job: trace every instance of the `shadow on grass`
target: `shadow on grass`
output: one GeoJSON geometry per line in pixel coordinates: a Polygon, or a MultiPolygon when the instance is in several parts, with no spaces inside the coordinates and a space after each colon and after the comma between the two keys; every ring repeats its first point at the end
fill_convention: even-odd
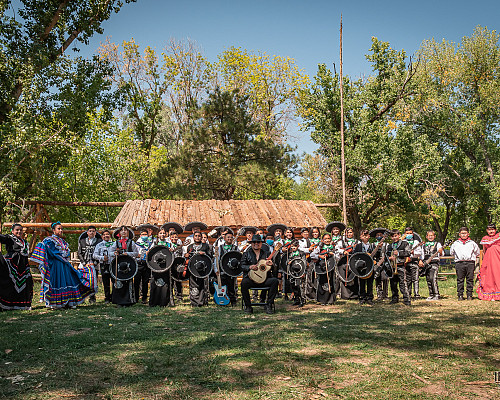
{"type": "MultiPolygon", "coordinates": [[[[310,387],[329,381],[336,370],[353,374],[376,359],[396,367],[387,373],[382,369],[375,371],[380,385],[385,381],[401,382],[400,395],[405,394],[404,377],[409,374],[403,368],[414,361],[429,365],[442,359],[447,361],[480,360],[481,369],[498,370],[498,339],[499,320],[486,308],[453,303],[430,306],[425,302],[416,302],[414,306],[378,304],[373,307],[363,307],[353,302],[339,301],[334,307],[307,306],[303,311],[292,311],[288,305],[278,304],[277,314],[270,316],[258,311],[252,316],[246,316],[238,309],[207,308],[197,309],[181,306],[174,309],[150,308],[138,305],[128,309],[117,309],[112,306],[97,305],[80,307],[76,310],[54,311],[38,308],[32,312],[1,313],[0,395],[6,398],[134,398],[138,397],[178,399],[207,397],[222,392],[258,397],[261,389],[271,393],[277,389],[286,399],[293,394],[279,382],[290,379],[310,387]]],[[[341,393],[342,384],[330,394],[341,393]]]]}

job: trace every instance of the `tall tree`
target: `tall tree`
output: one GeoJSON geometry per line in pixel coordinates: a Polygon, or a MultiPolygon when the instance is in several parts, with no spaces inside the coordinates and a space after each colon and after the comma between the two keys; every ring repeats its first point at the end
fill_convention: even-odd
{"type": "MultiPolygon", "coordinates": [[[[433,172],[435,165],[429,161],[436,151],[425,136],[420,137],[409,127],[401,124],[400,105],[415,93],[414,78],[417,66],[407,61],[405,52],[392,50],[388,43],[373,38],[368,59],[372,64],[375,75],[365,80],[352,81],[345,76],[344,86],[346,182],[348,190],[348,219],[357,232],[364,226],[371,225],[388,210],[388,206],[396,204],[411,208],[418,207],[414,200],[423,186],[421,180],[433,172]]],[[[323,159],[311,164],[323,166],[318,172],[326,175],[316,183],[334,189],[338,188],[340,168],[340,106],[339,75],[333,74],[323,65],[319,65],[315,83],[299,97],[301,115],[305,122],[304,128],[312,130],[311,138],[321,146],[317,152],[323,159]]],[[[334,200],[338,200],[339,190],[330,194],[334,200]]]]}
{"type": "Polygon", "coordinates": [[[251,118],[248,97],[239,95],[237,91],[223,91],[217,87],[202,105],[197,107],[192,131],[185,135],[179,156],[159,172],[159,180],[176,185],[174,192],[192,194],[197,198],[231,199],[240,197],[250,192],[253,198],[265,198],[276,195],[274,189],[281,184],[280,177],[289,175],[295,164],[295,157],[291,155],[291,146],[275,144],[271,139],[260,136],[260,127],[251,118]]]}

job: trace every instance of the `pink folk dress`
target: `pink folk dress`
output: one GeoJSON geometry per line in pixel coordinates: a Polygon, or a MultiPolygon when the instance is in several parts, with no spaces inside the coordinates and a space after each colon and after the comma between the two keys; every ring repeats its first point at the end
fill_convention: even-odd
{"type": "Polygon", "coordinates": [[[479,284],[477,288],[478,298],[482,300],[487,300],[491,301],[500,300],[500,233],[496,233],[494,236],[484,236],[480,243],[483,247],[484,254],[478,278],[479,284]]]}

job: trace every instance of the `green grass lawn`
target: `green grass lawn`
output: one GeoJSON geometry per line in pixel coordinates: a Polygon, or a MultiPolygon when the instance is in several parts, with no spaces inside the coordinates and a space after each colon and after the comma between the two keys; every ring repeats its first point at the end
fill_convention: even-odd
{"type": "MultiPolygon", "coordinates": [[[[244,315],[240,308],[209,307],[194,309],[185,304],[174,308],[150,308],[141,304],[125,309],[103,304],[100,296],[96,305],[84,305],[75,310],[47,310],[36,302],[31,312],[0,312],[0,397],[12,399],[358,399],[500,399],[500,387],[494,384],[494,371],[500,370],[500,302],[456,301],[454,277],[440,282],[440,290],[447,298],[438,302],[414,301],[411,307],[378,302],[373,306],[361,306],[353,301],[338,301],[336,305],[323,307],[311,303],[299,311],[283,300],[277,301],[277,314],[269,316],[257,308],[252,316],[244,315]]],[[[422,279],[422,295],[428,293],[422,279]]]]}

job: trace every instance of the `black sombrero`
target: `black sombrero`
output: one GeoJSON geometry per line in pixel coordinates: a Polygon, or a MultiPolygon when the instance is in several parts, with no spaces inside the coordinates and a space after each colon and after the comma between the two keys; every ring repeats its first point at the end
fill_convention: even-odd
{"type": "MultiPolygon", "coordinates": [[[[119,233],[121,228],[117,228],[113,233],[113,237],[116,239],[119,239],[120,237],[119,233]]],[[[130,239],[134,239],[135,235],[133,231],[129,228],[127,227],[128,232],[129,230],[129,234],[128,238],[130,239]]]]}
{"type": "Polygon", "coordinates": [[[169,222],[165,223],[160,227],[168,233],[172,227],[175,230],[177,234],[181,234],[184,230],[182,226],[179,223],[175,222],[169,222]]]}
{"type": "MultiPolygon", "coordinates": [[[[80,235],[78,240],[84,239],[88,237],[88,230],[84,232],[80,235]]],[[[99,239],[102,239],[102,237],[100,233],[98,232],[96,232],[96,236],[95,237],[99,239]]]]}
{"type": "Polygon", "coordinates": [[[287,226],[283,224],[277,223],[269,226],[267,229],[268,234],[275,236],[275,232],[277,229],[281,229],[283,232],[284,233],[287,228],[287,226]]]}
{"type": "Polygon", "coordinates": [[[240,228],[238,232],[238,235],[241,236],[245,235],[247,231],[251,231],[254,235],[256,233],[257,229],[257,227],[253,226],[244,226],[240,228]]]}
{"type": "Polygon", "coordinates": [[[154,234],[156,234],[159,230],[160,229],[158,226],[148,223],[144,224],[142,224],[136,227],[136,231],[146,230],[149,229],[153,230],[154,234]]]}
{"type": "Polygon", "coordinates": [[[346,229],[346,225],[343,223],[339,221],[335,221],[328,223],[325,229],[327,232],[331,233],[333,228],[335,227],[339,228],[340,232],[342,232],[346,229]]]}
{"type": "Polygon", "coordinates": [[[349,283],[353,281],[356,277],[356,275],[352,269],[348,266],[347,260],[347,256],[345,255],[340,258],[340,259],[337,264],[336,269],[336,274],[339,279],[343,282],[345,283],[349,283]]]}
{"type": "Polygon", "coordinates": [[[222,256],[220,264],[220,267],[223,272],[232,277],[236,277],[240,275],[243,271],[240,262],[242,257],[242,253],[238,251],[229,251],[222,256]]]}
{"type": "Polygon", "coordinates": [[[146,261],[148,266],[153,272],[162,273],[168,271],[172,264],[174,259],[174,255],[167,246],[157,245],[152,248],[148,251],[146,261]]]}
{"type": "Polygon", "coordinates": [[[388,236],[391,232],[391,231],[385,228],[382,228],[378,227],[380,228],[375,228],[370,231],[369,233],[370,237],[374,238],[380,233],[384,235],[387,234],[388,236]]]}
{"type": "Polygon", "coordinates": [[[326,269],[324,265],[320,265],[320,262],[316,262],[314,265],[314,269],[317,275],[318,274],[325,274],[331,272],[335,269],[336,263],[335,257],[333,256],[329,256],[325,261],[326,269]]]}
{"type": "Polygon", "coordinates": [[[289,261],[288,268],[288,275],[289,275],[293,278],[297,279],[303,276],[306,270],[307,264],[304,258],[302,257],[294,257],[289,261]]]}
{"type": "Polygon", "coordinates": [[[184,227],[184,231],[192,231],[194,228],[199,227],[201,231],[202,230],[206,230],[208,228],[206,224],[202,222],[196,221],[195,222],[191,222],[185,225],[184,227]]]}
{"type": "Polygon", "coordinates": [[[117,280],[122,281],[130,280],[136,275],[137,271],[137,263],[134,257],[125,254],[120,254],[110,267],[110,272],[112,277],[117,280]]]}
{"type": "Polygon", "coordinates": [[[204,254],[194,254],[190,259],[188,265],[189,272],[194,276],[198,278],[204,278],[208,276],[212,271],[212,260],[208,255],[204,254]]]}

